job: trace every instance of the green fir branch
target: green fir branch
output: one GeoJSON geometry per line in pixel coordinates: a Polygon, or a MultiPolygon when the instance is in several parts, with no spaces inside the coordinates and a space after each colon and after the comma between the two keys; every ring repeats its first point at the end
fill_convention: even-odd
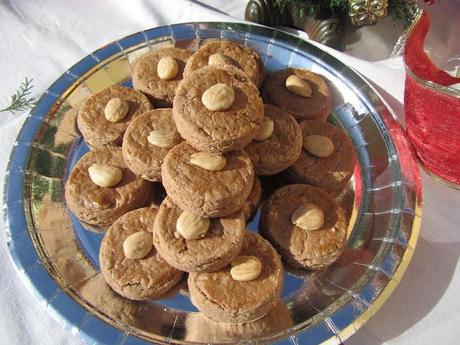
{"type": "Polygon", "coordinates": [[[6,107],[0,110],[0,112],[8,112],[13,113],[19,111],[23,111],[31,108],[35,105],[36,101],[35,97],[30,97],[31,91],[33,87],[32,83],[34,79],[29,79],[26,77],[24,81],[20,85],[17,91],[10,98],[10,104],[6,107]]]}
{"type": "MultiPolygon", "coordinates": [[[[328,14],[335,17],[348,15],[349,7],[349,0],[273,0],[276,8],[282,13],[284,13],[292,7],[298,9],[301,18],[305,15],[315,17],[321,14],[328,14]]],[[[406,0],[388,0],[388,8],[389,14],[393,17],[395,21],[401,21],[404,27],[406,27],[412,22],[414,14],[414,5],[412,5],[406,0]]]]}

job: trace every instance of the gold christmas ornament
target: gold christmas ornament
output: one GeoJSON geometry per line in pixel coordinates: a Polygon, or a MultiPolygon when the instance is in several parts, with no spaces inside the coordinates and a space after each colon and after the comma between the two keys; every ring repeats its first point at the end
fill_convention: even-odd
{"type": "Polygon", "coordinates": [[[352,23],[356,26],[370,25],[375,24],[379,20],[386,16],[388,12],[388,0],[349,0],[349,15],[352,23]]]}

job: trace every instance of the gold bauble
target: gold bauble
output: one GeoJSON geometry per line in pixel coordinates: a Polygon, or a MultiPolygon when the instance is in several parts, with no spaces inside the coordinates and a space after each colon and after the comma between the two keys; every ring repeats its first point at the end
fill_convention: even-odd
{"type": "Polygon", "coordinates": [[[388,0],[349,0],[349,14],[352,24],[356,26],[370,25],[374,24],[379,20],[386,16],[387,16],[388,0]]]}

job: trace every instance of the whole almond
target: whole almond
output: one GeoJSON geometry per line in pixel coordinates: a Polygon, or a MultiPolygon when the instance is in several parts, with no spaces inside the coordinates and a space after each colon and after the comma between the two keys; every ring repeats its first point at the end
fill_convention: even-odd
{"type": "Polygon", "coordinates": [[[118,97],[114,97],[108,101],[104,109],[104,114],[106,119],[111,122],[118,122],[120,121],[128,114],[129,110],[129,106],[128,102],[118,97]]]}
{"type": "Polygon", "coordinates": [[[263,141],[267,139],[272,135],[274,128],[274,121],[270,118],[265,116],[264,118],[261,126],[258,133],[254,139],[254,140],[259,141],[263,141]]]}
{"type": "Polygon", "coordinates": [[[311,154],[321,158],[327,157],[331,155],[334,151],[334,145],[332,141],[327,136],[317,135],[311,135],[304,138],[303,143],[303,148],[311,154]]]}
{"type": "Polygon", "coordinates": [[[141,259],[149,254],[153,246],[153,238],[151,233],[144,231],[141,231],[134,233],[129,236],[124,240],[123,245],[123,250],[125,257],[132,259],[141,259]]]}
{"type": "Polygon", "coordinates": [[[170,80],[176,77],[179,71],[179,67],[177,62],[174,58],[170,57],[163,57],[158,61],[157,68],[157,73],[160,78],[164,80],[170,80]]]}
{"type": "Polygon", "coordinates": [[[112,187],[118,184],[121,180],[123,176],[122,170],[118,167],[107,164],[95,163],[88,168],[88,172],[91,180],[97,185],[101,187],[112,187]]]}
{"type": "Polygon", "coordinates": [[[210,225],[210,221],[208,218],[204,218],[194,214],[188,211],[183,211],[176,221],[176,231],[184,238],[188,240],[192,240],[201,238],[205,236],[207,232],[210,225]]]}
{"type": "Polygon", "coordinates": [[[232,65],[232,62],[230,58],[225,55],[221,53],[216,53],[211,55],[210,54],[208,61],[208,65],[212,66],[227,65],[232,65]]]}
{"type": "Polygon", "coordinates": [[[304,97],[311,97],[312,93],[312,90],[308,82],[296,75],[290,75],[286,80],[286,81],[285,85],[288,90],[299,96],[304,97]]]}
{"type": "Polygon", "coordinates": [[[307,231],[312,230],[319,230],[324,224],[324,213],[322,209],[312,203],[306,203],[298,208],[291,216],[291,222],[295,225],[307,231]]]}
{"type": "Polygon", "coordinates": [[[257,257],[253,256],[239,256],[231,261],[231,267],[230,273],[233,279],[239,281],[248,281],[253,280],[258,278],[262,270],[262,263],[257,257]]]}
{"type": "Polygon", "coordinates": [[[152,130],[149,134],[147,138],[148,142],[153,145],[163,148],[169,148],[173,147],[180,142],[180,137],[178,133],[174,131],[171,131],[163,129],[158,129],[156,130],[152,130]]]}
{"type": "Polygon", "coordinates": [[[231,107],[235,99],[235,93],[233,87],[227,84],[223,83],[219,83],[212,86],[205,91],[202,96],[202,102],[207,109],[211,111],[222,111],[226,110],[231,107]]]}
{"type": "Polygon", "coordinates": [[[212,153],[198,152],[191,155],[190,159],[190,163],[203,169],[211,171],[218,171],[223,169],[226,165],[226,158],[220,154],[212,153]]]}

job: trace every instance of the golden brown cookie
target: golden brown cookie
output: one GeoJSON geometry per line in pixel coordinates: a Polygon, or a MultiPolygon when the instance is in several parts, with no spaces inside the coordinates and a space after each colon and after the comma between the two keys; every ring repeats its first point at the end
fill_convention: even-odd
{"type": "Polygon", "coordinates": [[[67,205],[77,218],[95,228],[105,231],[114,221],[127,212],[133,209],[138,208],[144,205],[149,197],[151,188],[149,182],[137,176],[127,168],[122,155],[121,148],[113,148],[107,147],[86,153],[77,163],[74,167],[65,185],[65,196],[67,205]],[[112,187],[101,187],[95,184],[91,179],[89,175],[88,168],[96,163],[109,164],[122,170],[122,180],[112,187]]]}
{"type": "Polygon", "coordinates": [[[272,194],[264,204],[259,225],[259,230],[262,235],[269,240],[282,256],[284,261],[293,266],[315,270],[320,269],[333,263],[342,252],[346,241],[347,222],[343,211],[329,194],[316,187],[298,184],[283,186],[272,194]],[[316,230],[306,230],[292,222],[294,213],[301,207],[308,204],[312,204],[322,210],[324,219],[323,224],[316,230]]]}
{"type": "Polygon", "coordinates": [[[162,174],[163,184],[168,195],[180,208],[204,217],[224,217],[240,210],[251,192],[254,179],[254,172],[252,164],[247,154],[243,151],[233,151],[224,155],[226,163],[222,170],[216,171],[211,171],[191,163],[191,156],[199,152],[185,142],[182,142],[169,151],[162,166],[162,174]]]}
{"type": "Polygon", "coordinates": [[[214,218],[210,220],[209,227],[206,233],[203,237],[195,239],[186,239],[179,234],[176,230],[177,222],[179,217],[183,212],[168,196],[161,205],[154,223],[154,243],[159,252],[166,261],[173,266],[183,271],[189,272],[198,271],[211,271],[219,269],[226,265],[240,252],[244,237],[245,231],[245,222],[241,212],[239,212],[223,218],[214,218]]]}
{"type": "Polygon", "coordinates": [[[225,152],[243,149],[257,134],[263,118],[263,104],[257,88],[240,70],[232,66],[221,66],[217,67],[209,66],[196,71],[180,82],[174,99],[173,114],[178,131],[187,142],[198,150],[208,152],[225,152]],[[234,93],[234,99],[229,108],[222,110],[209,110],[203,103],[203,94],[217,84],[225,84],[231,87],[234,93]]]}
{"type": "Polygon", "coordinates": [[[231,273],[231,264],[215,272],[208,272],[190,273],[188,280],[189,289],[192,302],[200,311],[208,317],[217,321],[239,323],[250,322],[261,318],[276,306],[279,301],[284,279],[283,267],[279,256],[270,243],[257,234],[247,231],[241,252],[239,256],[255,256],[262,264],[262,269],[257,278],[246,281],[235,280],[231,273]]]}
{"type": "Polygon", "coordinates": [[[123,140],[122,148],[123,156],[129,168],[135,173],[150,181],[161,181],[161,166],[166,155],[172,147],[182,141],[172,118],[172,109],[168,108],[162,109],[154,109],[143,114],[131,122],[126,131],[123,140]],[[156,135],[158,143],[153,144],[151,139],[147,139],[152,135],[156,135]]]}
{"type": "Polygon", "coordinates": [[[181,280],[182,272],[169,265],[158,253],[153,244],[153,224],[158,210],[151,208],[141,208],[127,213],[118,219],[107,231],[102,241],[99,254],[99,258],[101,271],[107,282],[116,292],[125,297],[132,300],[140,300],[157,298],[164,294],[172,287],[181,280]],[[130,258],[125,256],[124,249],[124,245],[126,238],[138,232],[143,232],[151,234],[145,237],[152,243],[144,243],[152,248],[145,257],[139,258],[130,258]]]}
{"type": "Polygon", "coordinates": [[[275,175],[286,169],[297,161],[302,149],[302,133],[299,126],[293,117],[286,112],[279,108],[271,105],[265,104],[265,116],[273,121],[273,132],[267,139],[260,141],[254,140],[246,146],[245,150],[250,157],[254,165],[256,175],[275,175]]]}
{"type": "Polygon", "coordinates": [[[326,120],[331,110],[332,105],[330,91],[328,86],[323,78],[319,75],[307,70],[296,68],[289,68],[287,69],[278,71],[270,75],[267,79],[264,85],[264,92],[265,102],[275,105],[291,114],[299,121],[305,119],[313,119],[326,120]],[[286,88],[286,79],[292,75],[296,75],[307,82],[311,89],[311,96],[307,97],[303,97],[294,93],[286,88]]]}
{"type": "Polygon", "coordinates": [[[171,47],[151,52],[139,58],[134,67],[132,77],[133,87],[136,89],[141,91],[147,95],[155,106],[160,108],[172,106],[173,101],[177,86],[179,82],[183,77],[183,73],[186,62],[192,53],[184,49],[171,47]],[[176,61],[178,69],[176,76],[171,79],[162,79],[158,74],[158,64],[161,58],[166,58],[171,57],[176,61]]]}
{"type": "Polygon", "coordinates": [[[301,128],[304,142],[309,140],[309,136],[321,136],[329,138],[333,146],[333,150],[331,154],[325,157],[320,157],[310,152],[304,148],[301,152],[299,159],[286,171],[286,175],[292,182],[299,183],[305,183],[317,186],[329,192],[338,192],[344,188],[354,172],[355,160],[355,156],[353,146],[351,140],[341,128],[325,122],[317,120],[305,120],[299,124],[301,128]]]}
{"type": "Polygon", "coordinates": [[[130,122],[135,118],[146,111],[153,108],[147,98],[141,92],[122,86],[113,85],[105,89],[88,97],[83,103],[78,113],[77,124],[79,129],[83,136],[86,143],[93,149],[105,146],[121,146],[123,136],[130,122]],[[116,122],[112,122],[107,119],[105,115],[105,109],[108,102],[114,98],[119,98],[123,101],[127,102],[128,108],[126,115],[120,120],[116,122]]]}
{"type": "Polygon", "coordinates": [[[208,42],[191,56],[185,67],[184,76],[186,77],[198,69],[208,66],[210,56],[214,54],[223,54],[227,64],[232,65],[244,71],[255,85],[260,87],[264,77],[264,67],[259,55],[256,51],[249,47],[246,47],[235,42],[226,40],[216,40],[208,42]]]}

